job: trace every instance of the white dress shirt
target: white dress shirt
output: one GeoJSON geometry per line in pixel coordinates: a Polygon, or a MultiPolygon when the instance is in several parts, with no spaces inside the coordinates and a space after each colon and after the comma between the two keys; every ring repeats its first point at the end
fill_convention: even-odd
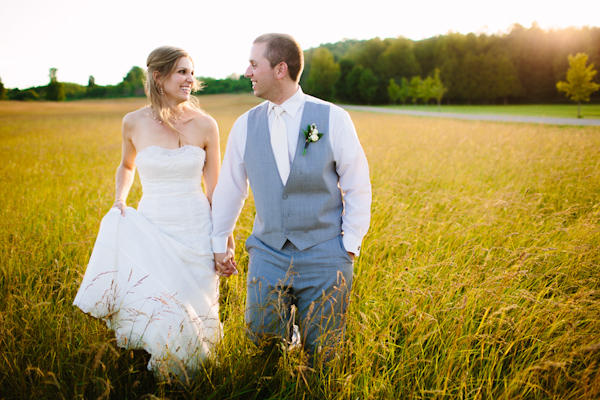
{"type": "MultiPolygon", "coordinates": [[[[344,214],[342,218],[343,243],[346,250],[358,256],[363,238],[370,225],[371,189],[367,159],[361,146],[354,126],[348,113],[340,107],[330,104],[329,128],[323,137],[330,141],[344,203],[344,214]]],[[[247,133],[248,111],[234,123],[229,136],[219,179],[212,198],[212,217],[213,223],[212,244],[214,253],[226,253],[227,237],[233,232],[235,225],[249,192],[249,186],[244,161],[247,133]]],[[[303,109],[306,101],[325,104],[329,103],[307,95],[300,88],[293,96],[280,106],[286,111],[282,115],[286,124],[288,137],[288,154],[292,164],[297,147],[303,109]]],[[[275,117],[271,109],[276,104],[269,102],[268,109],[268,121],[270,127],[275,117]]]]}

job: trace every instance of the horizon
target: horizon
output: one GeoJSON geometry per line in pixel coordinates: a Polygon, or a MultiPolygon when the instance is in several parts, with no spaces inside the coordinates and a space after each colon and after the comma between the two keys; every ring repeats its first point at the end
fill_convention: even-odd
{"type": "MultiPolygon", "coordinates": [[[[393,38],[385,38],[374,37],[372,38],[361,39],[349,38],[344,38],[336,42],[322,43],[318,45],[307,49],[303,49],[304,52],[324,45],[338,43],[348,41],[366,41],[378,38],[382,40],[393,39],[393,38]]],[[[238,79],[244,77],[243,71],[241,72],[233,72],[226,76],[217,77],[209,76],[196,76],[197,79],[218,79],[218,80],[231,78],[238,79]]],[[[473,32],[465,33],[464,35],[470,34],[472,33],[478,36],[483,35],[505,35],[510,33],[511,31],[519,23],[513,23],[506,32],[498,32],[491,34],[484,32],[479,32],[477,33],[473,32]]],[[[98,86],[115,86],[121,82],[130,70],[136,67],[141,68],[145,73],[146,69],[136,65],[132,65],[127,71],[123,73],[123,76],[120,81],[98,86]]],[[[576,29],[593,28],[598,28],[595,26],[585,27],[568,27],[562,28],[542,29],[545,33],[553,30],[568,29],[572,28],[576,29]]],[[[433,37],[440,37],[446,35],[457,33],[464,34],[459,32],[448,32],[444,34],[438,34],[428,38],[423,38],[418,40],[410,39],[416,42],[429,39],[433,37]]],[[[60,82],[65,83],[76,84],[82,86],[87,86],[88,82],[83,83],[60,80],[60,82]]],[[[24,90],[37,87],[43,87],[48,85],[49,81],[44,84],[22,88],[17,88],[20,90],[24,90]]],[[[530,29],[536,26],[540,27],[535,20],[531,27],[523,27],[526,29],[530,29]]],[[[9,87],[5,85],[6,89],[10,90],[16,88],[9,87]]],[[[395,38],[398,38],[402,36],[396,36],[395,38]]]]}
{"type": "Polygon", "coordinates": [[[197,77],[222,79],[233,74],[243,75],[253,39],[264,32],[287,32],[296,38],[304,50],[346,40],[364,40],[403,37],[416,41],[450,33],[498,35],[507,34],[517,23],[528,30],[534,23],[545,31],[569,28],[597,27],[596,15],[600,15],[600,2],[592,4],[584,0],[572,0],[567,9],[537,0],[525,3],[517,0],[508,0],[502,4],[478,2],[474,0],[458,0],[451,4],[438,0],[426,4],[389,4],[384,0],[372,0],[366,11],[358,0],[324,2],[317,0],[306,0],[300,10],[288,5],[276,10],[267,0],[256,0],[252,9],[241,8],[247,3],[236,0],[221,4],[185,2],[180,6],[165,6],[157,0],[120,2],[116,0],[82,3],[76,0],[58,0],[50,4],[40,0],[27,3],[13,2],[5,5],[5,21],[0,27],[0,36],[12,39],[0,42],[0,77],[5,87],[22,89],[48,85],[48,69],[57,68],[58,81],[87,86],[89,76],[94,76],[97,85],[118,85],[133,66],[144,68],[147,55],[156,47],[167,44],[185,48],[194,59],[197,77]],[[23,31],[23,20],[29,25],[23,31]],[[188,15],[201,16],[194,20],[188,15]]]}

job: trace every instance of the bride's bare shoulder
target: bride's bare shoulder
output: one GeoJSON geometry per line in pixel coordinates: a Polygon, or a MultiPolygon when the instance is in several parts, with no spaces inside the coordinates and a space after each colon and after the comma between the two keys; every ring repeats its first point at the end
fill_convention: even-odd
{"type": "Polygon", "coordinates": [[[217,122],[213,117],[206,113],[200,110],[192,109],[190,110],[191,118],[190,118],[196,129],[203,131],[207,130],[211,131],[217,129],[217,122]]]}
{"type": "Polygon", "coordinates": [[[150,112],[149,107],[144,107],[137,110],[128,113],[124,116],[123,120],[123,124],[132,125],[134,125],[140,121],[146,118],[150,112]]]}
{"type": "Polygon", "coordinates": [[[131,139],[135,136],[137,132],[144,129],[144,125],[145,121],[148,117],[150,112],[148,107],[145,107],[128,113],[123,117],[122,126],[122,135],[127,138],[131,139]]]}

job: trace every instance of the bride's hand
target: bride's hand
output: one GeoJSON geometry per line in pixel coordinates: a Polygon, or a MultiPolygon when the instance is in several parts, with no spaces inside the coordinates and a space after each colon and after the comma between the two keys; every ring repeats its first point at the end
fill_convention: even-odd
{"type": "Polygon", "coordinates": [[[232,275],[236,275],[238,272],[236,267],[237,265],[233,259],[233,255],[231,249],[228,249],[226,253],[214,253],[215,269],[218,276],[225,277],[229,277],[232,275]]]}
{"type": "Polygon", "coordinates": [[[231,251],[232,257],[233,258],[234,258],[235,252],[235,242],[234,238],[233,233],[229,235],[227,245],[227,253],[230,253],[231,251]]]}
{"type": "Polygon", "coordinates": [[[229,263],[235,270],[234,274],[237,274],[237,263],[235,260],[235,253],[234,248],[228,247],[224,261],[225,263],[229,263]]]}
{"type": "Polygon", "coordinates": [[[125,210],[126,204],[124,200],[116,200],[111,208],[117,208],[120,210],[121,216],[125,216],[125,210]]]}

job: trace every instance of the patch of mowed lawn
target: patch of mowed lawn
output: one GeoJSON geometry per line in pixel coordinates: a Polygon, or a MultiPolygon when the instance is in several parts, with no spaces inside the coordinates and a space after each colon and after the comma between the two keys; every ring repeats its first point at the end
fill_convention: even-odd
{"type": "MultiPolygon", "coordinates": [[[[487,114],[494,114],[519,116],[551,117],[556,118],[577,118],[577,104],[557,104],[553,105],[543,104],[521,105],[450,105],[442,104],[440,108],[435,104],[425,105],[420,104],[416,106],[408,104],[403,106],[399,105],[389,106],[384,106],[404,110],[411,110],[453,113],[476,114],[486,115],[487,114]]],[[[591,104],[585,103],[581,105],[581,114],[584,119],[600,119],[600,104],[591,104]]]]}
{"type": "MultiPolygon", "coordinates": [[[[115,171],[120,158],[120,127],[122,115],[145,104],[145,100],[111,100],[62,103],[30,103],[0,102],[0,271],[0,398],[94,398],[102,396],[135,398],[147,395],[174,398],[233,398],[438,399],[447,398],[516,399],[592,399],[600,396],[600,362],[599,221],[600,199],[598,153],[600,138],[597,128],[554,127],[524,124],[440,120],[365,113],[351,113],[368,158],[373,186],[372,224],[357,262],[344,348],[328,370],[305,368],[298,354],[263,353],[245,338],[243,326],[247,256],[242,243],[252,229],[253,207],[245,207],[236,230],[241,275],[221,282],[224,340],[215,358],[188,388],[156,382],[146,368],[147,358],[142,351],[119,350],[106,326],[71,305],[94,242],[100,220],[112,203],[115,171]]],[[[223,150],[234,119],[259,101],[248,95],[200,97],[204,107],[219,122],[223,150]]],[[[128,201],[134,206],[142,193],[137,180],[128,201]]]]}

